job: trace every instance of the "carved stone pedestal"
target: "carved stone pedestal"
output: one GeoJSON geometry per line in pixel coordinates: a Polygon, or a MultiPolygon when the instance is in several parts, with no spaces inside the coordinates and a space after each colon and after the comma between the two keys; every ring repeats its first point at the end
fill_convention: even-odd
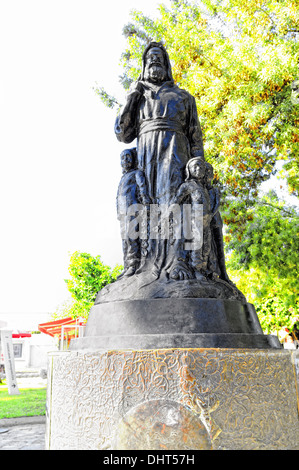
{"type": "Polygon", "coordinates": [[[49,359],[47,408],[47,429],[46,440],[48,449],[96,449],[127,450],[178,450],[221,449],[225,450],[282,449],[299,449],[298,396],[298,352],[274,349],[228,349],[172,348],[174,349],[71,351],[51,353],[49,359]]]}

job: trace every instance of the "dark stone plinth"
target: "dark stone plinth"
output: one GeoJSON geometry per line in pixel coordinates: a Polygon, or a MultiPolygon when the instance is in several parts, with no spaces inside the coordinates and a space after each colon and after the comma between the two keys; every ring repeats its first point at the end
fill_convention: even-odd
{"type": "Polygon", "coordinates": [[[154,299],[111,302],[94,305],[91,310],[83,338],[79,338],[71,341],[70,350],[89,349],[144,349],[177,348],[255,348],[259,349],[280,348],[281,346],[277,338],[270,335],[264,335],[253,305],[234,300],[201,299],[189,298],[170,298],[166,299],[154,299]]]}
{"type": "Polygon", "coordinates": [[[228,334],[218,334],[157,334],[147,335],[109,336],[85,337],[72,340],[70,350],[91,350],[100,349],[115,350],[126,349],[149,350],[165,348],[167,349],[180,348],[195,348],[199,349],[204,348],[208,348],[223,349],[227,348],[244,349],[268,349],[281,347],[275,336],[269,335],[239,334],[234,333],[228,334]]]}

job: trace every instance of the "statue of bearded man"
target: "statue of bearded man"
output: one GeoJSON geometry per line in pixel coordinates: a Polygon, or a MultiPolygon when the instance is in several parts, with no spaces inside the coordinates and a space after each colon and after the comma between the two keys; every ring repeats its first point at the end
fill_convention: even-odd
{"type": "MultiPolygon", "coordinates": [[[[204,160],[204,155],[201,126],[198,119],[195,99],[187,92],[174,84],[169,57],[163,44],[152,42],[144,49],[142,71],[138,80],[132,84],[128,93],[126,103],[117,116],[115,127],[115,133],[119,141],[129,144],[137,137],[137,150],[138,166],[145,176],[149,196],[153,204],[171,204],[171,200],[185,177],[184,171],[189,158],[200,157],[204,160]]],[[[188,279],[192,276],[186,262],[186,255],[181,244],[177,245],[170,261],[167,245],[159,248],[159,262],[157,262],[157,247],[156,251],[156,263],[158,271],[168,265],[172,279],[188,279]],[[164,254],[161,256],[161,248],[164,254]]]]}

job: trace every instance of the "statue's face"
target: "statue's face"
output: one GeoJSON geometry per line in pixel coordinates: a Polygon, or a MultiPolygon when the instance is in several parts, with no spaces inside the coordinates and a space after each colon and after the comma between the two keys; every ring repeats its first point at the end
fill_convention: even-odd
{"type": "Polygon", "coordinates": [[[165,66],[164,56],[162,50],[158,47],[153,47],[147,52],[146,57],[146,63],[147,65],[156,64],[160,64],[160,66],[165,66]]]}
{"type": "Polygon", "coordinates": [[[206,178],[208,182],[211,182],[213,180],[214,176],[214,174],[213,169],[208,167],[206,170],[206,178]]]}
{"type": "Polygon", "coordinates": [[[127,171],[131,169],[133,166],[133,158],[130,152],[123,152],[121,155],[121,166],[123,170],[123,171],[127,171]]]}
{"type": "Polygon", "coordinates": [[[189,167],[189,169],[190,175],[196,179],[200,179],[204,177],[205,173],[205,165],[199,161],[193,161],[189,167]]]}
{"type": "Polygon", "coordinates": [[[166,80],[166,66],[164,56],[162,50],[158,47],[153,47],[147,52],[145,60],[145,78],[150,81],[154,83],[160,83],[166,80]]]}

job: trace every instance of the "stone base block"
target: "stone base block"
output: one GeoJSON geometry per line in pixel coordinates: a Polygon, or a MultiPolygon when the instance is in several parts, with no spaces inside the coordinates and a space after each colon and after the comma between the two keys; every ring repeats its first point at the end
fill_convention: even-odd
{"type": "Polygon", "coordinates": [[[67,351],[49,354],[47,409],[47,450],[83,449],[116,450],[221,450],[299,450],[298,395],[298,370],[299,356],[298,351],[245,349],[178,349],[132,350],[67,351]]]}

